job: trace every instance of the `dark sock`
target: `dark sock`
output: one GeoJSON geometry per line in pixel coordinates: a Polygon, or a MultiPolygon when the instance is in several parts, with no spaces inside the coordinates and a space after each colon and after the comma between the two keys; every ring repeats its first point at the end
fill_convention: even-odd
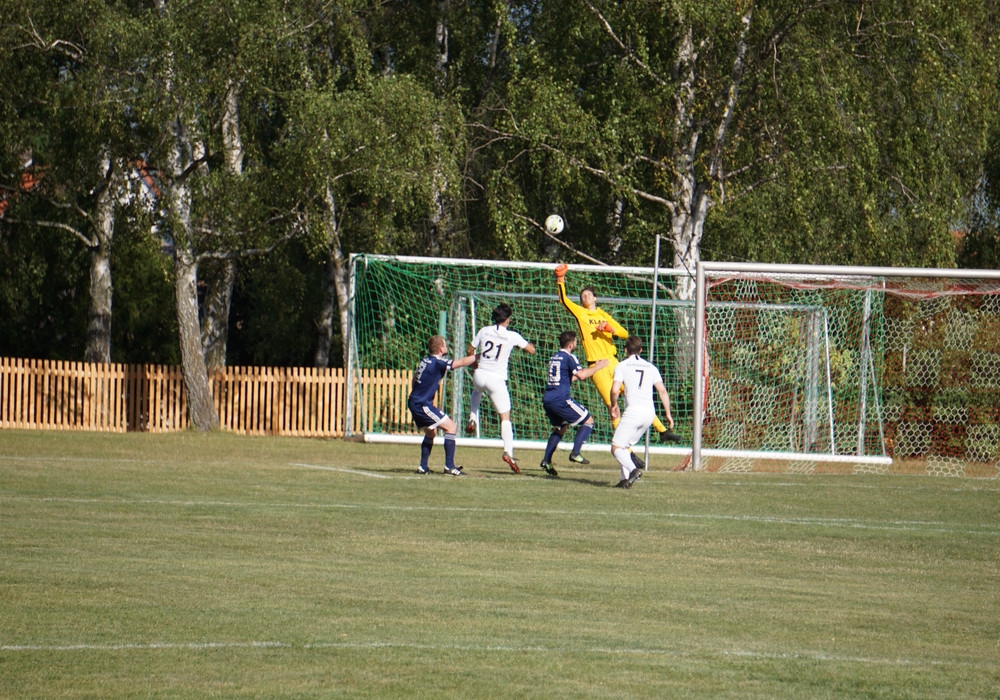
{"type": "Polygon", "coordinates": [[[455,462],[454,462],[456,447],[456,435],[453,433],[446,433],[444,436],[445,463],[447,468],[451,469],[455,469],[455,462]]]}
{"type": "Polygon", "coordinates": [[[552,460],[555,451],[562,438],[560,433],[554,431],[550,434],[544,454],[543,462],[550,464],[552,460]]]}
{"type": "Polygon", "coordinates": [[[579,454],[583,445],[593,432],[593,426],[589,425],[582,425],[577,428],[574,440],[572,454],[579,454]]]}
{"type": "Polygon", "coordinates": [[[426,469],[428,468],[428,464],[433,445],[433,438],[428,438],[426,434],[421,444],[421,460],[420,464],[421,468],[426,469]]]}

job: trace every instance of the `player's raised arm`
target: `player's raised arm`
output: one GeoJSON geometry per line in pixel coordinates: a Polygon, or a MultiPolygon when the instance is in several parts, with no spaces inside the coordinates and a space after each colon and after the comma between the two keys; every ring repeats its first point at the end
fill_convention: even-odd
{"type": "Polygon", "coordinates": [[[592,365],[580,369],[574,373],[572,379],[575,381],[584,380],[589,378],[594,374],[604,368],[608,365],[608,359],[601,359],[592,365]]]}
{"type": "Polygon", "coordinates": [[[478,358],[477,354],[473,353],[452,360],[452,368],[455,369],[468,366],[474,364],[478,358]]]}
{"type": "Polygon", "coordinates": [[[556,280],[558,293],[560,301],[570,312],[576,314],[578,310],[583,312],[583,308],[568,298],[565,287],[565,277],[568,267],[566,264],[561,264],[556,267],[554,272],[556,280]]]}

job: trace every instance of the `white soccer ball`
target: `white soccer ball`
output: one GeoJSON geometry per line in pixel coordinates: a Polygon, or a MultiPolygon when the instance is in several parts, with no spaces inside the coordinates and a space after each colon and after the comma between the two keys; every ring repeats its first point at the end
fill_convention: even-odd
{"type": "Polygon", "coordinates": [[[557,214],[550,214],[545,221],[545,226],[548,232],[552,234],[558,234],[562,232],[564,228],[564,220],[557,214]]]}

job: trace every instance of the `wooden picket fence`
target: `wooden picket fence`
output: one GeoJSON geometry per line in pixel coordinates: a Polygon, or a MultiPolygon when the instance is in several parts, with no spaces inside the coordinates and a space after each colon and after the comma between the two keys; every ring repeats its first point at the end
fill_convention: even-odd
{"type": "MultiPolygon", "coordinates": [[[[0,428],[111,431],[169,432],[187,429],[189,424],[182,370],[178,366],[103,364],[0,357],[0,428]]],[[[241,434],[316,437],[343,437],[346,433],[348,383],[344,370],[297,367],[228,367],[210,374],[209,380],[221,429],[241,434]]],[[[416,433],[406,406],[413,371],[368,369],[359,371],[351,434],[377,429],[383,432],[416,433]]]]}

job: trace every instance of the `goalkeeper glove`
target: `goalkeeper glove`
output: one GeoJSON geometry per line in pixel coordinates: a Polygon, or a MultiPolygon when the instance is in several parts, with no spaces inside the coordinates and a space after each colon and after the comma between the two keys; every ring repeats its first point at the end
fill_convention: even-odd
{"type": "Polygon", "coordinates": [[[611,324],[607,321],[602,321],[596,328],[597,331],[604,332],[612,332],[612,328],[611,324]]]}
{"type": "Polygon", "coordinates": [[[560,264],[555,268],[554,273],[558,284],[564,282],[565,276],[568,270],[568,265],[564,264],[560,264]]]}

